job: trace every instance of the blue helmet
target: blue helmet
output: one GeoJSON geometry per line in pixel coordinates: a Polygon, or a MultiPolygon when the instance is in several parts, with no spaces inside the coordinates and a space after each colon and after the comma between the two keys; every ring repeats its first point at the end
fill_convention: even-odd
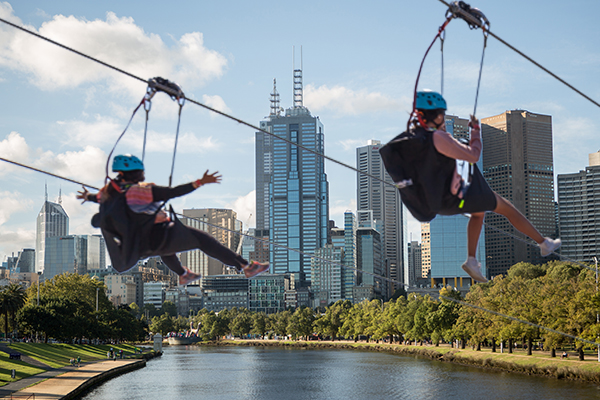
{"type": "Polygon", "coordinates": [[[138,158],[130,154],[123,155],[118,155],[114,157],[112,167],[112,172],[122,172],[129,171],[144,170],[144,166],[142,161],[138,158]]]}
{"type": "Polygon", "coordinates": [[[447,109],[446,101],[444,99],[441,94],[431,91],[418,91],[416,99],[416,109],[425,110],[447,109]]]}

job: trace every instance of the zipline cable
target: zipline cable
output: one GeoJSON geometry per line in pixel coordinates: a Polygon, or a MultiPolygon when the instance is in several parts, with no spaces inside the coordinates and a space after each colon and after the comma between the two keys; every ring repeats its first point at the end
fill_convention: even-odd
{"type": "Polygon", "coordinates": [[[80,185],[96,190],[100,190],[99,188],[68,178],[46,171],[33,167],[14,161],[6,159],[7,158],[0,157],[0,160],[20,167],[32,170],[36,172],[42,173],[53,177],[67,181],[80,185]]]}
{"type": "MultiPolygon", "coordinates": [[[[542,65],[495,34],[488,29],[487,33],[512,50],[539,68],[583,97],[600,108],[600,103],[599,103],[576,88],[542,65]]],[[[470,24],[472,24],[483,29],[483,24],[477,19],[459,7],[452,7],[453,4],[449,3],[444,0],[438,0],[459,15],[470,24]]]]}
{"type": "MultiPolygon", "coordinates": [[[[264,243],[296,252],[305,256],[320,260],[332,264],[339,266],[345,269],[351,269],[357,272],[379,278],[398,285],[407,286],[402,282],[353,267],[347,266],[343,264],[314,255],[305,253],[300,250],[292,248],[263,239],[258,238],[245,233],[209,223],[205,221],[178,213],[174,213],[175,215],[193,220],[215,228],[223,230],[264,243]]],[[[576,336],[555,330],[550,328],[495,311],[460,300],[445,296],[439,295],[440,298],[496,315],[521,323],[536,327],[595,346],[599,344],[576,336]]],[[[96,187],[83,183],[55,174],[32,167],[0,157],[0,160],[25,168],[49,175],[60,179],[98,190],[96,187]]]]}

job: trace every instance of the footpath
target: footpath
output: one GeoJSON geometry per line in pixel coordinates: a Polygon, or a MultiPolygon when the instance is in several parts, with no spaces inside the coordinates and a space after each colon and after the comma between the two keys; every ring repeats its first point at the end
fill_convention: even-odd
{"type": "Polygon", "coordinates": [[[146,365],[146,361],[142,359],[117,359],[85,363],[78,367],[70,366],[54,369],[10,383],[0,388],[0,399],[9,399],[62,400],[74,399],[85,391],[98,384],[113,377],[135,369],[141,368],[146,365]]]}

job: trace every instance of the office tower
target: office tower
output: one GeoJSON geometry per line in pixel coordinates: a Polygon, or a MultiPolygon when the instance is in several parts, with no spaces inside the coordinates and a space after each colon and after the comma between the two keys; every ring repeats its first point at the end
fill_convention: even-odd
{"type": "MultiPolygon", "coordinates": [[[[513,204],[539,231],[544,236],[555,236],[556,230],[554,195],[553,153],[552,138],[552,118],[548,115],[537,114],[522,110],[513,110],[491,117],[482,119],[483,157],[483,175],[492,189],[513,204]]],[[[513,265],[519,262],[541,263],[549,260],[540,256],[539,248],[525,243],[510,236],[515,235],[520,238],[526,237],[514,229],[505,217],[492,213],[487,213],[485,222],[487,275],[491,277],[505,273],[513,265]]]]}
{"type": "Polygon", "coordinates": [[[408,253],[409,275],[407,281],[407,285],[411,286],[415,285],[417,278],[421,278],[422,273],[421,272],[422,267],[421,252],[421,244],[417,241],[412,241],[408,243],[408,253]]]}
{"type": "MultiPolygon", "coordinates": [[[[233,251],[237,252],[241,238],[239,232],[241,229],[241,224],[237,219],[237,212],[227,209],[183,209],[183,215],[188,218],[182,218],[182,222],[187,225],[205,231],[215,238],[222,244],[233,251]]],[[[229,269],[219,261],[211,258],[199,250],[193,250],[188,252],[182,253],[182,264],[186,266],[196,273],[203,276],[227,274],[229,269]]]]}
{"type": "Polygon", "coordinates": [[[394,284],[389,283],[387,296],[391,296],[396,288],[402,283],[406,284],[405,276],[408,272],[406,208],[402,204],[398,190],[393,185],[393,181],[385,169],[379,153],[381,142],[377,140],[369,140],[367,145],[357,148],[357,168],[361,173],[357,173],[357,210],[359,225],[363,221],[375,220],[379,230],[382,236],[386,277],[394,282],[394,284]],[[371,210],[372,217],[363,212],[371,210]],[[377,180],[369,176],[375,176],[377,180]]]}
{"type": "Polygon", "coordinates": [[[344,257],[344,247],[339,247],[332,244],[327,244],[323,247],[315,250],[315,256],[312,260],[311,273],[311,289],[314,294],[315,303],[314,307],[326,307],[330,304],[342,299],[342,269],[341,265],[344,257]]]}
{"type": "Polygon", "coordinates": [[[298,146],[304,147],[320,154],[324,154],[324,138],[323,125],[318,117],[314,117],[302,103],[302,70],[294,70],[294,106],[286,110],[283,116],[279,104],[279,97],[275,85],[271,97],[271,111],[266,120],[260,122],[260,128],[273,134],[256,132],[256,220],[257,237],[264,237],[276,244],[270,250],[271,272],[276,274],[293,273],[300,282],[310,282],[311,255],[327,243],[329,212],[329,202],[328,185],[323,158],[298,146]],[[302,253],[291,251],[286,248],[299,249],[302,253]]]}
{"type": "Polygon", "coordinates": [[[43,274],[45,279],[50,279],[57,275],[65,273],[75,273],[82,274],[86,272],[87,256],[87,239],[86,235],[70,235],[66,236],[51,236],[46,238],[45,243],[45,258],[43,274]]]}
{"type": "Polygon", "coordinates": [[[357,237],[357,267],[358,269],[356,286],[353,289],[353,301],[356,303],[366,299],[370,300],[375,298],[382,299],[386,294],[385,290],[388,282],[384,278],[383,274],[385,266],[384,263],[383,243],[382,236],[379,231],[375,229],[374,224],[369,225],[365,221],[357,229],[356,233],[357,237]]]}
{"type": "Polygon", "coordinates": [[[45,201],[37,217],[36,232],[36,265],[35,272],[44,272],[45,259],[46,255],[46,242],[47,238],[64,236],[68,235],[69,227],[69,218],[62,206],[60,196],[58,203],[49,202],[46,191],[45,201]]]}
{"type": "MultiPolygon", "coordinates": [[[[430,265],[429,272],[430,278],[443,284],[446,278],[453,278],[468,277],[467,273],[461,267],[467,258],[467,226],[469,218],[463,215],[445,216],[440,215],[428,223],[429,231],[428,254],[430,265]]],[[[446,131],[459,140],[469,140],[468,120],[451,115],[445,115],[446,131]]],[[[485,235],[483,229],[479,239],[477,257],[481,264],[482,274],[486,276],[485,235]]],[[[481,157],[477,165],[482,170],[481,157]]]]}
{"type": "Polygon", "coordinates": [[[18,253],[18,257],[16,265],[16,270],[21,273],[28,273],[35,272],[35,249],[25,249],[22,250],[22,251],[18,253]]]}
{"type": "Polygon", "coordinates": [[[106,268],[106,247],[104,237],[101,235],[84,235],[87,240],[87,256],[86,271],[98,270],[102,270],[106,268]]]}
{"type": "Polygon", "coordinates": [[[561,255],[574,260],[593,263],[595,257],[600,259],[600,151],[589,155],[589,166],[584,170],[577,173],[557,175],[559,216],[559,229],[562,246],[560,250],[561,255]]]}

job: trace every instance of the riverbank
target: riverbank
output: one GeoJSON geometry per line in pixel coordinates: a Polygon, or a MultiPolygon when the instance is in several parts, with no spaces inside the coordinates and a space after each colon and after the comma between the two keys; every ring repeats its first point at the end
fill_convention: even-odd
{"type": "MultiPolygon", "coordinates": [[[[66,345],[69,353],[78,352],[86,352],[93,360],[87,360],[78,367],[74,365],[64,363],[65,345],[53,345],[25,344],[19,346],[19,350],[29,354],[48,363],[43,365],[40,373],[24,373],[22,369],[27,368],[27,361],[18,361],[10,360],[12,369],[19,368],[18,372],[11,382],[3,382],[4,386],[0,387],[0,398],[31,398],[52,400],[59,399],[74,399],[101,383],[119,375],[144,367],[147,360],[162,355],[153,351],[141,353],[134,351],[125,358],[102,360],[97,357],[103,349],[94,346],[66,345]],[[50,367],[50,363],[59,363],[59,367],[50,367]]],[[[4,370],[8,365],[0,365],[0,374],[10,374],[9,370],[4,370]]],[[[132,350],[137,350],[133,346],[123,345],[117,346],[113,349],[131,347],[132,350]]]]}
{"type": "Polygon", "coordinates": [[[492,352],[489,348],[479,351],[468,349],[456,349],[449,346],[422,346],[358,342],[348,341],[294,341],[272,340],[223,340],[218,342],[206,343],[199,343],[199,345],[214,345],[225,346],[229,345],[254,346],[272,346],[323,349],[348,349],[374,351],[381,351],[404,355],[423,357],[433,360],[483,368],[493,370],[549,377],[560,379],[578,380],[596,383],[600,383],[600,363],[595,359],[586,360],[551,358],[549,353],[537,352],[530,356],[523,353],[492,352]]]}

